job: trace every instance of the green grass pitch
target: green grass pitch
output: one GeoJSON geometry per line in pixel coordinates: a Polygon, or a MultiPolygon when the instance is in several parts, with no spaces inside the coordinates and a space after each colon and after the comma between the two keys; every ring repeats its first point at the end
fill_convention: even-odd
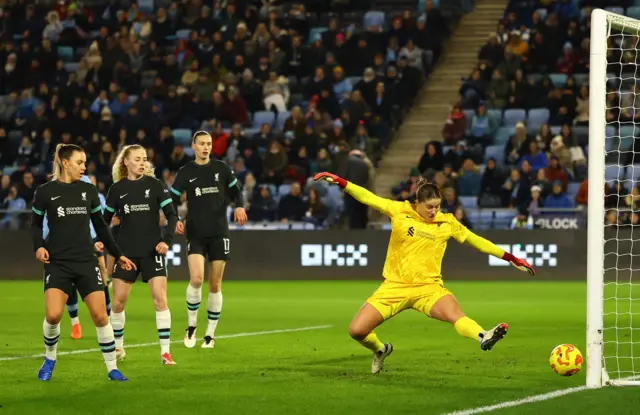
{"type": "MultiPolygon", "coordinates": [[[[387,360],[384,372],[376,376],[370,374],[371,354],[349,338],[347,330],[350,320],[379,282],[224,282],[224,307],[217,333],[220,337],[214,349],[185,349],[181,342],[186,324],[185,282],[171,281],[168,292],[173,317],[172,350],[178,365],[170,367],[160,365],[158,345],[127,349],[127,359],[119,366],[130,382],[120,384],[108,382],[101,355],[97,352],[60,356],[53,380],[45,384],[35,378],[42,359],[26,357],[43,352],[42,337],[43,302],[41,282],[22,282],[0,281],[0,415],[17,414],[219,414],[441,414],[489,405],[585,384],[584,372],[568,379],[555,375],[548,366],[548,356],[554,345],[572,342],[585,352],[585,283],[470,283],[460,282],[446,284],[459,298],[464,311],[487,329],[504,320],[510,324],[510,334],[490,352],[482,352],[476,342],[459,337],[451,325],[431,320],[414,311],[407,310],[377,329],[380,339],[394,343],[395,351],[387,360]],[[314,326],[330,326],[311,330],[259,334],[259,332],[304,328],[314,326]],[[5,360],[15,356],[26,356],[17,360],[5,360]]],[[[584,391],[547,401],[494,411],[499,414],[631,414],[640,407],[640,395],[636,388],[608,388],[594,391],[584,391]]],[[[127,310],[125,345],[157,342],[152,303],[147,286],[141,283],[135,285],[127,310]]],[[[95,333],[85,307],[81,304],[80,318],[83,324],[84,339],[71,341],[68,314],[63,319],[59,352],[97,348],[95,333]]],[[[207,313],[201,308],[199,337],[203,335],[207,313]]]]}

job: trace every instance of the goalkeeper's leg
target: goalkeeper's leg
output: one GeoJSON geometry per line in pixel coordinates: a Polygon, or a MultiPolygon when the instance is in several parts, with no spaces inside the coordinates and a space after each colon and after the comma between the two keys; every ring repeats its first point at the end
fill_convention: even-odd
{"type": "Polygon", "coordinates": [[[477,340],[481,344],[481,349],[487,351],[492,349],[496,343],[502,339],[506,335],[508,328],[507,323],[502,323],[490,330],[486,331],[476,322],[463,313],[457,300],[453,295],[449,293],[438,299],[429,310],[425,310],[432,318],[453,324],[455,329],[461,336],[477,340]]]}
{"type": "Polygon", "coordinates": [[[353,319],[349,327],[349,332],[351,337],[365,347],[373,352],[372,373],[376,374],[382,370],[385,358],[393,352],[393,346],[389,343],[382,343],[373,330],[378,326],[383,323],[385,319],[381,312],[369,303],[365,303],[353,319]]]}

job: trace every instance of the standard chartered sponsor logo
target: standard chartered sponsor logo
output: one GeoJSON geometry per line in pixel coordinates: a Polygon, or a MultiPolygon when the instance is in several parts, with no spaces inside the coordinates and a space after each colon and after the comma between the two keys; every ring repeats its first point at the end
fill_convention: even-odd
{"type": "Polygon", "coordinates": [[[214,186],[212,187],[208,187],[204,188],[196,187],[195,190],[195,195],[198,196],[209,194],[214,194],[219,193],[219,191],[218,187],[214,186]]]}
{"type": "Polygon", "coordinates": [[[87,209],[84,205],[79,207],[58,207],[56,210],[59,218],[60,217],[64,217],[72,215],[86,215],[87,213],[87,209]]]}
{"type": "Polygon", "coordinates": [[[124,206],[124,210],[125,214],[128,214],[134,212],[150,211],[150,205],[148,204],[143,204],[131,205],[125,204],[124,206]]]}

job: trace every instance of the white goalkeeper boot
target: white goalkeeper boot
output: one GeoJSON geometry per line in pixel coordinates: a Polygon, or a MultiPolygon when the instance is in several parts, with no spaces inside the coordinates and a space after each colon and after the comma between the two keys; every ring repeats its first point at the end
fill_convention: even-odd
{"type": "Polygon", "coordinates": [[[491,350],[497,342],[504,338],[507,333],[508,329],[508,325],[505,323],[501,323],[490,330],[484,332],[483,337],[481,343],[481,350],[487,351],[491,350]]]}
{"type": "Polygon", "coordinates": [[[382,350],[373,354],[373,358],[371,370],[372,373],[375,374],[379,373],[383,368],[384,359],[388,356],[393,352],[393,345],[390,343],[385,343],[382,350]]]}

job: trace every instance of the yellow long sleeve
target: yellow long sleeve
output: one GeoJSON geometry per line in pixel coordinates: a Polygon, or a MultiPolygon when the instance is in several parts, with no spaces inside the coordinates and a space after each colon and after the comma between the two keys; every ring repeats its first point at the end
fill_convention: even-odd
{"type": "Polygon", "coordinates": [[[387,214],[389,204],[393,202],[393,201],[378,196],[366,189],[350,182],[348,182],[345,191],[361,203],[365,204],[383,213],[387,214]]]}
{"type": "Polygon", "coordinates": [[[494,256],[501,259],[506,252],[500,248],[490,241],[477,235],[470,231],[465,241],[465,243],[471,246],[481,252],[490,255],[494,256]]]}

